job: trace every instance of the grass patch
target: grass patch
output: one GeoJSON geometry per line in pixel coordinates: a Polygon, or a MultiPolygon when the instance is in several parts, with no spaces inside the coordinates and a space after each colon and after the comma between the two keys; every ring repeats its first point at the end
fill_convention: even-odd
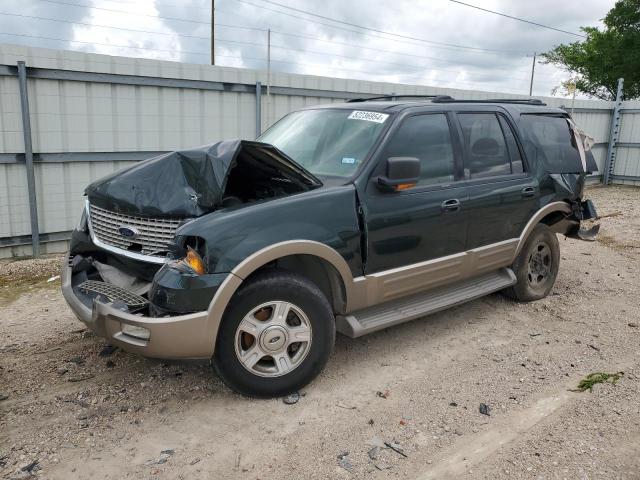
{"type": "Polygon", "coordinates": [[[624,372],[610,373],[600,372],[596,372],[588,375],[578,383],[577,389],[572,391],[576,391],[583,392],[587,390],[591,392],[594,385],[600,383],[604,383],[608,382],[615,385],[620,378],[624,375],[624,372]]]}
{"type": "Polygon", "coordinates": [[[55,289],[60,288],[60,279],[51,282],[47,282],[48,279],[60,275],[60,267],[63,259],[58,255],[53,256],[46,256],[36,259],[28,259],[20,260],[12,259],[0,260],[0,306],[8,305],[24,294],[44,289],[55,289]]]}

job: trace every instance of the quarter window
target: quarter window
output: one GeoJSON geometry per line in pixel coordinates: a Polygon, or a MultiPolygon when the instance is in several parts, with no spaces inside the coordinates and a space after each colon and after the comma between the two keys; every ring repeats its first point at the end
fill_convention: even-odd
{"type": "Polygon", "coordinates": [[[541,162],[549,173],[583,172],[580,154],[573,134],[565,117],[542,115],[521,115],[522,130],[525,138],[525,150],[528,158],[537,163],[541,162]]]}
{"type": "Polygon", "coordinates": [[[395,157],[414,157],[419,159],[421,163],[421,172],[419,185],[428,185],[454,182],[455,166],[453,148],[448,121],[444,114],[426,114],[409,117],[405,119],[390,141],[386,148],[384,158],[395,157]]]}

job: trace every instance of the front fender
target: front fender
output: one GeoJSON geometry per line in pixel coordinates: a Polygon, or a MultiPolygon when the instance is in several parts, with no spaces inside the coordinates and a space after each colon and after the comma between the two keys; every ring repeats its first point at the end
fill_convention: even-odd
{"type": "MultiPolygon", "coordinates": [[[[219,211],[197,219],[184,226],[179,232],[179,236],[197,236],[205,239],[210,273],[234,272],[237,266],[257,252],[273,245],[294,240],[315,242],[328,246],[340,255],[351,276],[362,275],[362,265],[360,247],[360,232],[357,219],[355,190],[352,185],[324,188],[252,205],[245,205],[239,208],[219,211]]],[[[285,247],[278,250],[283,256],[288,253],[285,247]]],[[[300,253],[292,250],[289,254],[300,253]]]]}

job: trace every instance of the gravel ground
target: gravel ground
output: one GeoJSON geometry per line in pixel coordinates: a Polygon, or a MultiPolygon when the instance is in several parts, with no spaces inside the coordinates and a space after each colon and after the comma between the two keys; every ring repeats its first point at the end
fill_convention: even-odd
{"type": "Polygon", "coordinates": [[[602,213],[623,213],[603,220],[600,240],[590,243],[561,238],[562,265],[555,289],[546,300],[520,305],[496,294],[435,315],[359,339],[338,338],[334,354],[324,373],[302,392],[298,403],[288,406],[281,399],[251,400],[232,393],[216,378],[208,365],[156,361],[106,349],[104,341],[85,330],[68,309],[59,290],[59,281],[46,281],[56,273],[61,258],[0,263],[0,476],[7,478],[216,478],[232,479],[419,478],[640,478],[640,188],[590,188],[589,193],[602,213]],[[592,392],[572,391],[589,372],[625,372],[618,382],[595,385],[592,392]],[[488,416],[479,412],[481,402],[489,407],[488,416]]]}

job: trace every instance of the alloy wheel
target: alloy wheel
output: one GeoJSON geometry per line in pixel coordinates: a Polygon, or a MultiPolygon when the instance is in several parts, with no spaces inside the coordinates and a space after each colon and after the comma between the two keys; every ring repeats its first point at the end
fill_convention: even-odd
{"type": "Polygon", "coordinates": [[[552,256],[551,249],[546,242],[540,242],[534,247],[529,255],[527,277],[529,282],[534,288],[538,287],[546,281],[550,277],[552,269],[552,256]]]}
{"type": "Polygon", "coordinates": [[[310,350],[312,339],[312,332],[310,321],[302,310],[294,304],[284,301],[270,301],[257,306],[247,313],[243,318],[237,328],[235,336],[235,350],[238,361],[251,373],[263,377],[278,377],[291,372],[300,365],[310,350]]]}

